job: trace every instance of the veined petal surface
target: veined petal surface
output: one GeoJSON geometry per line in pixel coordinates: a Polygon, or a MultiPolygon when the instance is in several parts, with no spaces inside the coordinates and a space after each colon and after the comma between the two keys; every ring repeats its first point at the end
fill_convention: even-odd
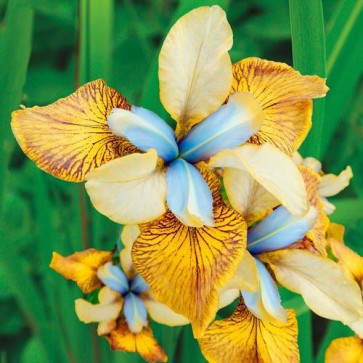
{"type": "Polygon", "coordinates": [[[321,181],[318,187],[320,197],[328,197],[336,195],[348,186],[350,180],[353,176],[352,170],[350,166],[346,166],[348,167],[338,175],[330,174],[326,174],[322,176],[321,181]]]}
{"type": "Polygon", "coordinates": [[[97,275],[98,268],[110,261],[112,257],[112,252],[108,251],[102,251],[94,249],[88,249],[88,250],[77,252],[69,256],[64,257],[53,251],[52,261],[51,259],[50,267],[63,276],[68,279],[75,281],[81,290],[85,293],[89,293],[102,286],[102,284],[97,275]]]}
{"type": "Polygon", "coordinates": [[[220,107],[226,99],[231,86],[232,78],[232,67],[228,52],[232,45],[232,32],[224,11],[218,6],[201,7],[191,11],[179,19],[169,32],[162,47],[159,57],[160,98],[165,108],[177,122],[176,134],[181,137],[188,132],[192,126],[205,118],[220,107]]]}
{"type": "Polygon", "coordinates": [[[107,118],[113,108],[130,109],[130,105],[125,98],[113,89],[108,87],[103,80],[97,80],[86,84],[69,96],[61,99],[50,105],[42,107],[37,106],[13,112],[11,126],[14,134],[20,146],[26,155],[36,163],[38,167],[58,178],[74,182],[80,182],[84,180],[87,173],[107,162],[118,157],[137,151],[137,148],[126,139],[112,134],[107,125],[107,118]]]}
{"type": "Polygon", "coordinates": [[[131,106],[131,111],[118,108],[114,108],[108,118],[108,125],[110,129],[115,135],[122,136],[128,139],[132,144],[136,146],[141,150],[145,152],[152,148],[156,150],[158,155],[166,161],[168,162],[175,159],[178,154],[178,147],[175,139],[175,135],[173,129],[157,115],[151,111],[148,110],[141,107],[131,106]]]}
{"type": "Polygon", "coordinates": [[[325,363],[363,363],[363,341],[358,337],[348,337],[346,338],[339,338],[332,341],[326,352],[325,357],[325,363]]]}
{"type": "Polygon", "coordinates": [[[107,338],[110,344],[112,350],[116,350],[128,352],[133,352],[137,353],[148,362],[152,363],[161,362],[167,362],[167,356],[156,340],[150,327],[145,327],[141,332],[136,334],[131,332],[123,319],[119,319],[117,327],[110,334],[107,338]]]}
{"type": "Polygon", "coordinates": [[[197,168],[181,159],[177,159],[168,165],[166,173],[167,193],[167,203],[169,208],[178,219],[187,226],[196,227],[202,227],[203,225],[214,226],[213,215],[213,200],[211,192],[206,182],[197,168]]]}
{"type": "Polygon", "coordinates": [[[294,292],[301,294],[305,302],[313,312],[321,316],[328,319],[341,321],[345,323],[350,323],[359,319],[363,314],[362,294],[357,284],[346,272],[340,265],[326,258],[318,256],[307,251],[295,249],[287,249],[266,253],[259,255],[259,259],[268,264],[273,271],[278,282],[285,287],[294,292]]]}
{"type": "Polygon", "coordinates": [[[328,89],[325,84],[325,80],[317,76],[304,76],[286,64],[264,60],[257,58],[247,58],[233,65],[233,75],[234,79],[232,84],[231,93],[238,91],[251,92],[252,94],[260,104],[265,114],[265,120],[261,128],[250,140],[253,143],[261,144],[267,142],[273,144],[281,150],[290,155],[297,150],[306,136],[311,126],[312,106],[312,98],[323,97],[327,93],[328,89]]]}
{"type": "Polygon", "coordinates": [[[124,224],[135,224],[144,223],[159,217],[166,211],[166,188],[165,175],[161,172],[156,151],[152,149],[144,154],[135,154],[116,159],[96,169],[87,175],[86,189],[94,206],[98,211],[117,223],[124,224]]]}
{"type": "MultiPolygon", "coordinates": [[[[272,145],[266,143],[261,145],[246,144],[234,150],[225,150],[211,158],[209,165],[213,167],[229,167],[244,170],[250,173],[254,179],[279,200],[293,215],[302,215],[306,213],[308,209],[306,191],[303,179],[297,167],[289,157],[272,145]]],[[[230,190],[226,189],[228,194],[230,190]]]]}
{"type": "Polygon", "coordinates": [[[277,362],[288,363],[297,363],[300,361],[299,356],[299,351],[297,343],[297,323],[293,309],[288,311],[288,318],[286,323],[282,323],[278,321],[271,323],[260,320],[253,315],[249,311],[241,300],[234,314],[229,318],[214,322],[207,330],[205,334],[199,341],[200,346],[203,354],[210,363],[224,363],[228,362],[239,363],[273,363],[277,362]]]}
{"type": "Polygon", "coordinates": [[[252,95],[245,92],[236,92],[230,96],[227,104],[221,106],[218,110],[194,127],[179,143],[180,157],[189,162],[194,163],[204,160],[205,162],[212,156],[225,149],[233,149],[245,142],[261,127],[264,119],[264,115],[261,108],[252,95]]]}
{"type": "Polygon", "coordinates": [[[303,216],[295,216],[288,212],[285,207],[280,206],[257,225],[249,229],[247,239],[247,248],[250,253],[255,254],[284,248],[304,237],[309,230],[313,227],[318,217],[318,212],[314,207],[310,207],[309,212],[303,216]]]}

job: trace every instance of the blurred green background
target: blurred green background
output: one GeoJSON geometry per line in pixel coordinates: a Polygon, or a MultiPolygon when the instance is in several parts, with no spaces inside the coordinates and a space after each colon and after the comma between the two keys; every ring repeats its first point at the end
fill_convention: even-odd
{"type": "MultiPolygon", "coordinates": [[[[92,246],[110,250],[117,242],[120,228],[90,208],[83,186],[60,181],[42,172],[22,154],[11,133],[10,114],[21,106],[45,105],[71,93],[80,84],[101,77],[128,98],[130,102],[151,109],[166,117],[158,98],[157,57],[163,38],[176,19],[191,9],[201,5],[219,4],[225,9],[234,33],[234,45],[230,54],[233,62],[251,55],[292,64],[303,73],[326,76],[330,91],[326,99],[315,102],[313,131],[302,150],[305,156],[312,155],[322,158],[325,172],[339,173],[349,163],[355,175],[350,187],[333,200],[337,208],[331,220],[347,225],[346,242],[363,255],[363,94],[362,75],[363,53],[363,0],[357,0],[234,0],[197,1],[129,0],[0,0],[0,118],[1,126],[0,149],[0,363],[28,363],[89,362],[130,363],[143,361],[135,355],[110,351],[107,342],[96,335],[96,325],[85,325],[77,320],[74,310],[74,299],[82,295],[77,287],[48,268],[53,249],[64,255],[92,246]]],[[[288,295],[286,305],[296,307],[299,314],[299,337],[303,362],[323,362],[324,351],[334,337],[352,335],[348,328],[339,323],[331,323],[311,315],[299,298],[288,295]]],[[[196,342],[192,339],[189,327],[172,329],[154,324],[155,334],[169,356],[169,361],[179,363],[204,362],[196,342]]],[[[221,312],[221,316],[231,313],[230,309],[221,312]]]]}

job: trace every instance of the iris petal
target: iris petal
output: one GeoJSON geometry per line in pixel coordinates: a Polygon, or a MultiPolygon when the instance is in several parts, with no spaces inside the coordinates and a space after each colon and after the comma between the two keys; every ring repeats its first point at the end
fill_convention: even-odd
{"type": "Polygon", "coordinates": [[[137,274],[134,278],[131,283],[130,289],[134,292],[138,294],[139,294],[148,290],[149,290],[149,287],[141,276],[142,275],[137,274]]]}
{"type": "Polygon", "coordinates": [[[122,272],[120,268],[114,265],[110,262],[109,262],[99,268],[97,272],[97,276],[102,282],[113,290],[121,293],[122,294],[126,293],[129,289],[129,284],[126,275],[122,272]]]}
{"type": "Polygon", "coordinates": [[[152,148],[156,149],[159,156],[168,162],[176,158],[178,154],[178,147],[175,138],[174,130],[169,126],[156,114],[144,108],[140,107],[132,106],[130,111],[118,108],[114,108],[108,118],[108,125],[111,131],[116,135],[126,137],[129,141],[140,149],[146,151],[152,148]]]}
{"type": "Polygon", "coordinates": [[[259,224],[248,231],[248,236],[247,238],[248,244],[247,248],[251,254],[255,254],[284,248],[304,237],[309,230],[313,227],[316,222],[318,216],[318,212],[314,207],[310,207],[308,213],[301,217],[293,215],[286,210],[286,208],[281,206],[273,212],[259,224]]]}
{"type": "Polygon", "coordinates": [[[216,111],[199,124],[194,127],[179,143],[180,157],[189,162],[194,163],[203,160],[207,160],[214,155],[225,149],[232,149],[240,145],[249,139],[251,135],[258,131],[261,126],[264,119],[263,111],[252,95],[245,92],[236,92],[230,96],[228,103],[222,106],[216,111]]]}
{"type": "Polygon", "coordinates": [[[169,208],[180,221],[189,226],[196,227],[202,227],[203,225],[214,226],[213,218],[213,199],[209,187],[200,173],[194,166],[181,159],[177,159],[169,165],[166,173],[167,189],[167,203],[169,208]]]}
{"type": "Polygon", "coordinates": [[[143,327],[147,326],[147,311],[142,299],[131,292],[129,292],[124,298],[124,305],[123,310],[127,324],[130,330],[134,333],[138,333],[142,331],[143,327]]]}

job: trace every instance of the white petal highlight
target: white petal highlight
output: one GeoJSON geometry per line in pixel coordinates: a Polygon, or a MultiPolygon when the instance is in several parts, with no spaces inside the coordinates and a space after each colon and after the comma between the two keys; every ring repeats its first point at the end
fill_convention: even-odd
{"type": "Polygon", "coordinates": [[[178,123],[177,134],[183,135],[196,123],[205,118],[223,104],[228,95],[232,81],[232,67],[228,52],[232,45],[232,32],[224,11],[218,6],[201,7],[191,11],[179,19],[171,29],[165,40],[160,53],[159,62],[160,98],[165,108],[178,123]]]}
{"type": "Polygon", "coordinates": [[[293,215],[302,215],[306,213],[308,209],[307,196],[305,185],[301,174],[294,162],[288,156],[272,145],[266,143],[262,145],[246,144],[234,150],[224,150],[212,158],[209,165],[213,167],[229,167],[247,171],[251,174],[254,179],[279,200],[293,215]]]}
{"type": "Polygon", "coordinates": [[[350,166],[346,166],[348,167],[338,175],[331,174],[327,174],[323,175],[320,182],[318,187],[319,195],[322,197],[330,197],[336,195],[348,186],[350,180],[353,176],[352,170],[350,166]]]}
{"type": "Polygon", "coordinates": [[[113,160],[107,163],[87,174],[87,179],[86,188],[89,195],[94,206],[98,211],[117,223],[124,224],[138,224],[147,222],[157,218],[163,214],[166,210],[166,187],[165,176],[158,165],[158,159],[156,151],[152,149],[144,154],[133,154],[113,160]]]}

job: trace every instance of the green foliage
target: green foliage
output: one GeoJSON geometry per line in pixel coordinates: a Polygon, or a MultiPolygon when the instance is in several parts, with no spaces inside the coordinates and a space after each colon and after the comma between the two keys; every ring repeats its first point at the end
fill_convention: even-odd
{"type": "MultiPolygon", "coordinates": [[[[363,1],[349,0],[304,1],[294,0],[252,0],[248,1],[226,0],[181,0],[177,1],[87,0],[0,0],[0,77],[1,99],[0,116],[1,128],[0,151],[0,322],[0,361],[19,363],[68,362],[81,363],[86,362],[135,363],[144,361],[135,355],[110,351],[107,341],[96,336],[96,328],[79,322],[74,311],[74,300],[82,296],[76,287],[48,268],[52,250],[67,255],[90,246],[108,249],[116,242],[121,228],[91,209],[82,185],[73,185],[56,180],[40,171],[21,153],[11,133],[10,124],[11,113],[22,104],[28,106],[48,104],[72,92],[75,86],[97,78],[103,78],[132,102],[151,109],[169,120],[159,100],[159,87],[157,75],[157,60],[162,41],[175,20],[191,9],[201,5],[220,4],[226,11],[234,32],[234,45],[230,55],[233,61],[252,55],[293,64],[303,73],[326,76],[330,91],[326,99],[314,102],[314,126],[303,150],[304,154],[323,157],[325,171],[337,173],[350,164],[355,175],[351,185],[341,196],[334,199],[337,209],[331,220],[347,225],[346,242],[363,254],[362,242],[363,234],[363,142],[363,88],[361,83],[363,56],[363,1]]],[[[300,298],[284,291],[286,306],[298,309],[302,362],[323,362],[324,351],[334,337],[351,335],[350,330],[339,323],[328,323],[326,331],[312,342],[313,318],[300,298]]],[[[205,363],[189,328],[171,328],[153,324],[155,335],[170,357],[169,361],[179,363],[205,363]]]]}

